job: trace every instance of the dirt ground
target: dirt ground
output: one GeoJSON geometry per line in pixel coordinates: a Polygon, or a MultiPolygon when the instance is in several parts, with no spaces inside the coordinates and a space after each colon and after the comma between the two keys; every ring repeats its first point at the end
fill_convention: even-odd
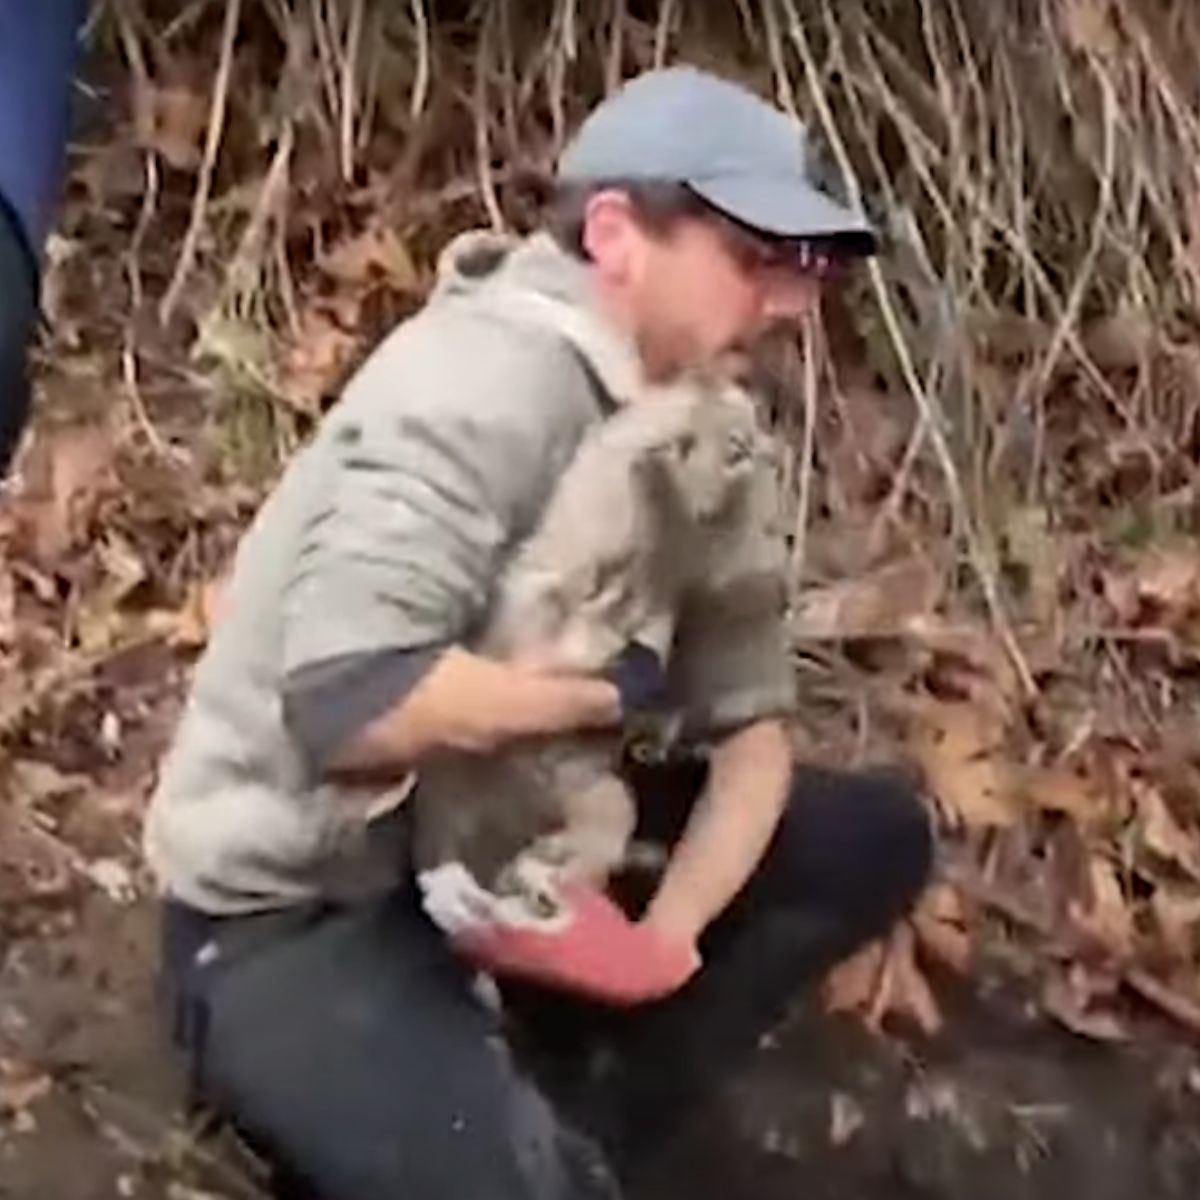
{"type": "MultiPolygon", "coordinates": [[[[669,1145],[643,1191],[648,1200],[668,1200],[701,1194],[733,1200],[899,1200],[1051,1200],[1066,1195],[1099,1200],[1191,1200],[1200,1185],[1200,1054],[1184,1046],[1142,1041],[1135,1050],[1095,1045],[1048,1024],[1012,985],[947,986],[949,1020],[944,1034],[931,1041],[879,1039],[848,1020],[800,1013],[765,1044],[751,1067],[669,1145]]],[[[80,907],[69,928],[9,940],[0,975],[0,1058],[10,1071],[0,1084],[0,1196],[5,1200],[240,1200],[261,1195],[252,1164],[220,1140],[197,1136],[180,1118],[181,1075],[163,1047],[151,976],[154,930],[152,910],[145,900],[122,905],[97,892],[80,907]]]]}
{"type": "MultiPolygon", "coordinates": [[[[1200,1192],[1200,1053],[1175,1027],[1145,1019],[1129,1041],[1109,1043],[1071,1033],[1046,1017],[1032,972],[1024,982],[1020,957],[986,964],[966,976],[932,975],[945,1023],[933,1038],[902,1026],[874,1036],[854,1018],[825,1016],[815,998],[769,1039],[748,1069],[684,1127],[638,1192],[648,1200],[710,1195],[729,1200],[898,1200],[1056,1200],[1065,1195],[1101,1200],[1190,1200],[1200,1192]]],[[[167,1052],[154,990],[155,915],[137,853],[139,820],[155,760],[170,731],[185,679],[186,659],[152,639],[112,658],[23,735],[18,761],[9,764],[8,817],[25,815],[0,844],[0,1200],[262,1200],[261,1171],[227,1139],[191,1129],[182,1117],[182,1072],[167,1052]]]]}
{"type": "MultiPolygon", "coordinates": [[[[166,742],[184,683],[204,589],[192,586],[164,636],[136,586],[106,594],[122,566],[100,534],[114,529],[149,560],[156,538],[178,545],[176,509],[207,531],[186,578],[210,578],[252,502],[238,492],[195,491],[188,477],[121,475],[137,488],[110,517],[84,448],[51,435],[58,481],[30,512],[35,533],[53,535],[62,508],[66,544],[19,576],[19,635],[72,640],[55,672],[41,673],[37,645],[21,649],[28,670],[16,686],[34,689],[36,708],[20,707],[0,682],[10,741],[0,822],[0,1200],[262,1200],[261,1172],[227,1139],[190,1129],[181,1114],[181,1071],[168,1054],[154,994],[154,913],[138,856],[138,828],[156,757],[166,742]],[[156,509],[126,524],[129,509],[152,495],[156,509]],[[76,492],[88,502],[88,521],[74,526],[76,492]]],[[[1024,985],[1010,962],[966,976],[933,978],[945,1025],[933,1038],[907,1028],[882,1037],[867,1033],[856,1020],[802,1011],[763,1046],[752,1065],[667,1145],[641,1192],[649,1200],[711,1195],[730,1200],[898,1200],[1058,1200],[1064,1194],[1098,1200],[1190,1200],[1200,1192],[1200,1055],[1177,1028],[1151,1024],[1123,1043],[1080,1038],[1046,1017],[1034,978],[1024,985]]],[[[62,412],[79,413],[78,379],[66,376],[42,400],[47,429],[62,412]]],[[[170,391],[154,408],[161,429],[169,429],[170,391]]],[[[203,437],[185,423],[185,436],[198,446],[203,437]]]]}
{"type": "MultiPolygon", "coordinates": [[[[847,1006],[906,1014],[918,1022],[873,1035],[854,1017],[829,1017],[815,998],[762,1046],[753,1063],[664,1148],[644,1200],[707,1196],[731,1200],[1186,1200],[1200,1195],[1200,1015],[1200,750],[1194,728],[1200,685],[1200,511],[1191,482],[1200,453],[1200,357],[1164,334],[1132,339],[1104,326],[1110,376],[1141,405],[1163,379],[1183,378],[1180,427],[1146,401],[1144,445],[1114,419],[1094,381],[1063,371],[1044,401],[1057,508],[1015,502],[1004,512],[1005,567],[1044,692],[1030,707],[986,620],[942,592],[960,567],[934,467],[906,462],[916,417],[894,380],[851,379],[819,429],[807,567],[816,582],[797,628],[811,701],[850,742],[845,759],[905,737],[953,820],[1008,890],[1061,942],[1047,982],[1023,952],[976,962],[959,972],[916,974],[912,936],[885,964],[893,995],[871,983],[847,1006]],[[1153,972],[1173,1025],[1112,982],[1131,963],[1153,972]],[[877,530],[903,516],[905,535],[868,553],[877,530]],[[1183,538],[1164,547],[1146,533],[1165,526],[1183,538]]],[[[138,853],[139,817],[180,698],[189,656],[203,643],[213,585],[264,484],[310,426],[346,369],[425,286],[433,235],[463,223],[475,192],[475,129],[441,88],[432,122],[394,171],[330,180],[332,156],[297,114],[276,144],[294,147],[288,206],[272,200],[261,123],[286,106],[256,77],[282,56],[258,14],[239,75],[205,234],[174,323],[155,311],[178,264],[202,151],[221,20],[213,5],[198,36],[173,20],[170,38],[136,24],[122,31],[156,50],[139,98],[112,45],[90,80],[46,290],[47,335],[38,351],[38,442],[0,508],[0,1200],[264,1200],[260,1173],[236,1147],[183,1121],[180,1068],[169,1058],[154,993],[154,913],[138,853]],[[268,288],[240,255],[261,217],[297,273],[268,288]],[[297,301],[279,346],[265,339],[267,292],[297,301]],[[420,166],[446,187],[411,189],[420,166]]],[[[951,905],[933,931],[955,959],[984,924],[951,905]]],[[[1006,405],[1033,349],[980,359],[1006,405]]],[[[320,79],[297,57],[278,90],[320,79]]],[[[1010,203],[1008,169],[993,171],[1000,209],[1010,203]]],[[[1191,195],[1192,151],[1179,155],[1182,195],[1191,195]]],[[[1069,121],[1038,123],[1075,129],[1091,103],[1078,100],[1069,121]]],[[[1139,147],[1151,117],[1121,133],[1139,147]]],[[[407,95],[383,116],[406,121],[407,95]]],[[[699,18],[721,6],[673,6],[699,18]]]]}

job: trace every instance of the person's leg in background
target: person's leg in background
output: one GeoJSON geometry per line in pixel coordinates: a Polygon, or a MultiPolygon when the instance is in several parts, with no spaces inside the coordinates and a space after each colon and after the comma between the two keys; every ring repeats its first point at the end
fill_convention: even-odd
{"type": "MultiPolygon", "coordinates": [[[[931,871],[934,832],[925,804],[908,784],[891,775],[828,771],[797,766],[789,806],[760,870],[703,939],[704,968],[680,993],[666,1001],[627,1013],[611,1013],[514,988],[510,994],[517,1020],[518,1044],[549,1089],[580,1122],[594,1131],[622,1165],[636,1167],[651,1148],[664,1142],[689,1106],[706,1098],[747,1059],[758,1043],[835,963],[890,929],[922,892],[931,871]]],[[[631,770],[642,812],[641,836],[670,841],[677,836],[706,775],[702,763],[631,770]]]]}
{"type": "Polygon", "coordinates": [[[69,120],[69,99],[79,31],[87,10],[86,0],[0,0],[0,476],[7,469],[29,416],[29,391],[26,358],[36,319],[40,252],[56,209],[69,120]]]}
{"type": "Polygon", "coordinates": [[[28,418],[30,393],[27,366],[27,349],[33,333],[37,312],[36,274],[13,215],[0,201],[0,477],[7,469],[28,418]]]}

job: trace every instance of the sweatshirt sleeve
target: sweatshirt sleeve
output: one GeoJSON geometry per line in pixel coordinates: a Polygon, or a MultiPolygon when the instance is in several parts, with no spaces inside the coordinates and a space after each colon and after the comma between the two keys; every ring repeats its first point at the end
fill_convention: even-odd
{"type": "Polygon", "coordinates": [[[407,650],[449,643],[466,637],[484,613],[505,554],[532,524],[579,433],[575,412],[563,401],[556,372],[570,368],[547,357],[544,347],[497,348],[484,344],[476,355],[443,353],[431,370],[413,372],[400,382],[383,372],[366,376],[358,393],[323,434],[328,438],[325,484],[304,520],[283,595],[283,668],[285,676],[322,661],[379,650],[407,650]],[[411,393],[401,404],[391,400],[396,387],[411,393]]]}

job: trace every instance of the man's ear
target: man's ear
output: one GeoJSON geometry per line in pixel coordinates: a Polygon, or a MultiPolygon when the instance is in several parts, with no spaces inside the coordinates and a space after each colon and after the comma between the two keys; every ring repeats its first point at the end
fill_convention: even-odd
{"type": "Polygon", "coordinates": [[[627,194],[618,188],[599,190],[588,199],[585,209],[582,236],[583,246],[588,256],[606,278],[613,282],[626,282],[632,273],[637,247],[636,238],[637,228],[630,200],[627,194]]]}

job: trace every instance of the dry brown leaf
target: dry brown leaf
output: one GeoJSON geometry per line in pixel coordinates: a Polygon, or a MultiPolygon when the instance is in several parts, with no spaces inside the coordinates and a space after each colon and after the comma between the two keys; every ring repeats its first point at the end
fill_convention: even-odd
{"type": "Polygon", "coordinates": [[[800,640],[821,640],[892,637],[903,634],[910,619],[932,611],[940,596],[940,579],[928,560],[912,557],[880,568],[868,574],[807,590],[799,596],[792,622],[792,635],[800,640]]]}
{"type": "Polygon", "coordinates": [[[948,821],[972,829],[1010,827],[1019,815],[1013,767],[1003,750],[1002,733],[994,715],[971,704],[930,700],[915,707],[907,739],[908,749],[921,767],[934,798],[948,821]]]}
{"type": "Polygon", "coordinates": [[[1111,863],[1093,853],[1088,864],[1088,889],[1090,894],[1086,907],[1076,902],[1072,904],[1072,918],[1076,927],[1089,938],[1093,939],[1109,953],[1121,959],[1129,959],[1133,954],[1135,939],[1135,923],[1116,873],[1111,863]]]}
{"type": "Polygon", "coordinates": [[[1107,795],[1102,782],[1083,761],[1062,761],[1043,767],[1031,767],[1026,771],[1022,790],[1028,804],[1035,810],[1062,814],[1085,824],[1101,819],[1107,815],[1109,807],[1107,795]]]}
{"type": "Polygon", "coordinates": [[[1200,852],[1195,835],[1187,832],[1178,824],[1161,793],[1149,784],[1139,783],[1134,791],[1138,817],[1138,829],[1143,843],[1150,852],[1182,869],[1194,879],[1200,880],[1200,852]]]}
{"type": "Polygon", "coordinates": [[[21,803],[34,806],[41,803],[78,792],[88,787],[91,781],[86,775],[64,773],[50,763],[35,759],[16,759],[9,767],[7,781],[8,794],[21,803]]]}
{"type": "Polygon", "coordinates": [[[0,646],[10,647],[15,644],[17,634],[16,617],[16,593],[14,572],[6,561],[0,561],[0,646]]]}
{"type": "Polygon", "coordinates": [[[1121,41],[1111,0],[1060,0],[1058,11],[1060,26],[1069,45],[1075,50],[1083,54],[1108,57],[1116,53],[1121,47],[1121,41]]]}
{"type": "Polygon", "coordinates": [[[880,940],[867,945],[850,957],[837,964],[827,975],[823,987],[825,1010],[831,1013],[848,1013],[865,1011],[869,1006],[879,986],[884,962],[885,944],[880,940]]]}
{"type": "Polygon", "coordinates": [[[1150,909],[1161,945],[1173,963],[1192,965],[1197,949],[1197,928],[1200,924],[1200,895],[1184,895],[1164,885],[1155,888],[1150,900],[1150,909]]]}
{"type": "Polygon", "coordinates": [[[1157,327],[1146,309],[1122,305],[1117,311],[1092,323],[1084,333],[1083,346],[1097,367],[1107,371],[1127,371],[1136,370],[1146,363],[1158,339],[1157,327]]]}
{"type": "Polygon", "coordinates": [[[967,930],[965,916],[957,889],[948,884],[937,884],[927,890],[912,917],[917,940],[918,951],[960,975],[969,974],[972,958],[972,939],[967,930]]]}
{"type": "Polygon", "coordinates": [[[1018,672],[1009,654],[995,635],[984,625],[951,622],[934,615],[914,616],[908,623],[907,632],[911,641],[922,649],[928,660],[925,672],[936,695],[943,697],[958,697],[989,713],[996,722],[1008,723],[1022,698],[1023,689],[1018,672]]]}
{"type": "Polygon", "coordinates": [[[54,430],[34,442],[21,468],[23,483],[17,498],[17,520],[22,539],[35,561],[44,566],[52,564],[81,538],[100,501],[117,484],[114,466],[116,449],[110,431],[97,425],[73,425],[54,430]]]}
{"type": "Polygon", "coordinates": [[[939,1006],[915,959],[915,936],[911,926],[906,923],[896,929],[888,941],[872,943],[838,966],[826,979],[824,992],[826,1010],[833,1013],[858,1013],[869,1028],[880,1029],[890,1013],[911,1020],[930,1037],[942,1028],[943,1020],[939,1006]]]}
{"type": "Polygon", "coordinates": [[[1129,627],[1160,626],[1176,629],[1186,626],[1200,608],[1200,556],[1188,547],[1159,547],[1151,548],[1122,569],[1104,573],[1105,596],[1121,622],[1129,627]]]}
{"type": "Polygon", "coordinates": [[[161,155],[171,167],[181,170],[193,170],[201,164],[202,146],[208,123],[208,99],[203,95],[182,85],[158,86],[148,82],[144,87],[138,88],[135,97],[135,124],[137,144],[161,155]]]}
{"type": "Polygon", "coordinates": [[[1137,594],[1142,603],[1151,605],[1169,614],[1190,608],[1195,604],[1200,586],[1200,556],[1186,552],[1162,550],[1154,553],[1140,566],[1137,576],[1137,594]]]}
{"type": "Polygon", "coordinates": [[[17,899],[26,898],[49,899],[67,895],[74,882],[73,870],[77,857],[68,846],[38,826],[29,814],[0,808],[0,880],[10,878],[17,887],[17,899]]]}
{"type": "Polygon", "coordinates": [[[1088,972],[1076,963],[1062,972],[1057,972],[1049,977],[1043,990],[1042,1003],[1047,1012],[1071,1031],[1094,1040],[1112,1042],[1128,1040],[1129,1033],[1123,1022],[1112,1012],[1093,1006],[1095,994],[1111,991],[1106,985],[1094,986],[1088,972]]]}
{"type": "Polygon", "coordinates": [[[320,257],[318,264],[323,271],[343,283],[360,286],[368,284],[376,277],[380,277],[396,290],[410,292],[417,289],[420,280],[412,256],[395,231],[373,221],[361,234],[337,244],[320,257]]]}
{"type": "Polygon", "coordinates": [[[177,611],[159,610],[151,615],[149,625],[154,632],[164,637],[173,645],[186,650],[199,649],[205,645],[219,616],[221,604],[229,578],[227,573],[215,579],[191,581],[182,604],[177,611]]]}
{"type": "Polygon", "coordinates": [[[52,1085],[51,1077],[44,1073],[9,1063],[0,1074],[0,1113],[12,1115],[27,1109],[50,1092],[52,1085]]]}
{"type": "Polygon", "coordinates": [[[121,610],[122,603],[149,575],[147,567],[134,547],[117,532],[111,530],[97,546],[97,556],[105,577],[95,586],[87,590],[73,623],[80,648],[87,653],[99,653],[111,649],[122,641],[130,623],[127,614],[121,610]]]}
{"type": "Polygon", "coordinates": [[[1005,520],[1005,535],[1009,559],[1024,570],[1028,615],[1041,625],[1051,625],[1061,613],[1059,598],[1059,577],[1063,561],[1062,548],[1050,531],[1047,511],[1042,507],[1027,506],[1014,508],[1005,520]]]}
{"type": "Polygon", "coordinates": [[[322,401],[340,382],[356,352],[358,343],[356,338],[317,307],[311,307],[302,312],[300,333],[284,353],[280,371],[279,390],[284,399],[299,410],[311,414],[319,411],[322,401]]]}
{"type": "Polygon", "coordinates": [[[892,993],[889,1006],[891,1010],[912,1018],[927,1036],[934,1036],[940,1031],[944,1023],[939,1005],[915,957],[915,937],[911,925],[900,926],[892,940],[891,953],[892,965],[892,993]]]}

